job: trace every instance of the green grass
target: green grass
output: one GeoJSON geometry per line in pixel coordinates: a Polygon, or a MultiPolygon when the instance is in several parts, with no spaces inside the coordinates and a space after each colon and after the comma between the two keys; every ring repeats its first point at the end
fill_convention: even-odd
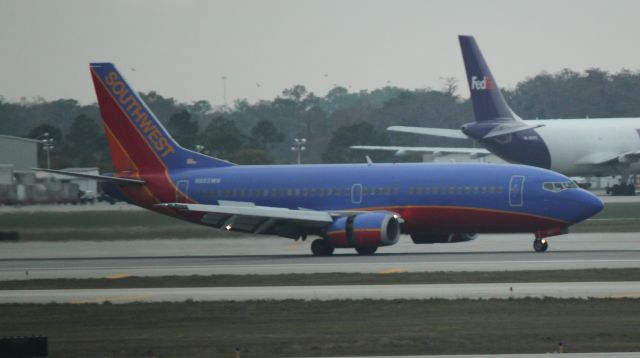
{"type": "Polygon", "coordinates": [[[178,287],[220,287],[330,285],[438,284],[443,283],[453,284],[472,283],[572,282],[619,281],[640,281],[640,268],[622,269],[557,270],[541,272],[537,271],[472,272],[426,272],[382,274],[336,273],[262,275],[235,275],[136,277],[128,277],[117,279],[41,279],[0,281],[0,290],[25,289],[83,289],[106,288],[155,288],[178,287]]]}
{"type": "MultiPolygon", "coordinates": [[[[2,231],[15,231],[19,233],[21,241],[107,240],[155,239],[206,238],[243,236],[242,234],[231,233],[193,224],[149,211],[139,210],[127,210],[125,211],[100,211],[54,212],[7,213],[0,214],[0,227],[2,231]]],[[[640,203],[612,203],[606,205],[604,210],[592,219],[571,227],[570,232],[640,232],[640,203]]]]}
{"type": "Polygon", "coordinates": [[[518,300],[406,300],[384,301],[275,301],[125,304],[121,305],[101,304],[0,305],[0,335],[44,335],[49,337],[50,357],[142,357],[150,351],[158,357],[233,357],[234,347],[243,347],[243,357],[376,355],[528,353],[544,353],[553,351],[561,340],[569,352],[640,351],[640,301],[632,299],[522,299],[518,300]]]}

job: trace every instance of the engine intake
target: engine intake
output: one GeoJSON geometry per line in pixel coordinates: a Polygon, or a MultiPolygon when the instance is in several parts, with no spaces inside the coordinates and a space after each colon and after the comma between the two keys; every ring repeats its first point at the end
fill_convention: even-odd
{"type": "Polygon", "coordinates": [[[450,243],[463,242],[470,241],[475,239],[479,236],[474,233],[423,233],[421,234],[412,234],[410,235],[412,239],[415,244],[422,244],[445,243],[450,243]]]}
{"type": "Polygon", "coordinates": [[[326,237],[333,247],[337,248],[358,247],[375,247],[392,245],[398,242],[400,235],[400,224],[397,218],[394,214],[386,213],[377,213],[366,213],[353,216],[341,217],[335,220],[327,229],[326,237]]]}

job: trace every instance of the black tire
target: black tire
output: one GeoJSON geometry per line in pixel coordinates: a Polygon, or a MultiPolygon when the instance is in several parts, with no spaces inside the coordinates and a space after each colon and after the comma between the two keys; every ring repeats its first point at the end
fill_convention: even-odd
{"type": "Polygon", "coordinates": [[[374,246],[372,247],[356,247],[355,249],[359,255],[373,255],[377,251],[378,247],[374,246]]]}
{"type": "Polygon", "coordinates": [[[329,256],[333,254],[334,250],[334,249],[326,239],[317,239],[312,242],[311,247],[312,254],[315,256],[329,256]]]}
{"type": "Polygon", "coordinates": [[[633,184],[628,184],[627,187],[626,191],[626,195],[631,196],[635,196],[635,185],[633,184]]]}
{"type": "Polygon", "coordinates": [[[548,242],[540,239],[535,239],[533,245],[534,250],[537,252],[544,252],[547,250],[548,246],[548,242]]]}
{"type": "Polygon", "coordinates": [[[620,185],[616,184],[614,184],[611,188],[611,194],[612,196],[616,196],[620,195],[620,185]]]}

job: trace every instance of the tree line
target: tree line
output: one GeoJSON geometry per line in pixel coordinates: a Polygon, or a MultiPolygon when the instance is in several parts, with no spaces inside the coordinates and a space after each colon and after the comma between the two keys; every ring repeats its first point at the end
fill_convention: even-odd
{"type": "MultiPolygon", "coordinates": [[[[426,88],[410,90],[394,87],[386,87],[370,91],[350,92],[344,87],[336,86],[321,98],[301,85],[291,86],[274,99],[250,103],[246,100],[238,100],[230,107],[213,107],[207,100],[183,103],[155,92],[141,93],[142,98],[182,146],[241,164],[294,163],[296,154],[290,149],[295,138],[307,138],[306,149],[302,155],[304,163],[327,163],[364,162],[364,152],[349,150],[348,146],[357,144],[418,146],[473,146],[470,141],[388,132],[384,128],[393,125],[457,128],[474,119],[469,99],[461,96],[460,92],[467,94],[466,86],[445,78],[441,89],[426,88]]],[[[503,90],[506,98],[514,111],[526,119],[622,117],[640,117],[640,72],[625,70],[613,74],[594,68],[581,73],[566,69],[555,73],[540,73],[517,84],[513,89],[503,90]]],[[[52,168],[98,166],[103,170],[110,170],[111,164],[97,105],[82,105],[71,99],[48,101],[37,99],[9,102],[0,97],[0,134],[42,139],[44,132],[54,139],[54,148],[51,152],[52,168]]],[[[420,160],[416,157],[398,158],[389,153],[374,153],[373,161],[395,161],[420,160]]]]}

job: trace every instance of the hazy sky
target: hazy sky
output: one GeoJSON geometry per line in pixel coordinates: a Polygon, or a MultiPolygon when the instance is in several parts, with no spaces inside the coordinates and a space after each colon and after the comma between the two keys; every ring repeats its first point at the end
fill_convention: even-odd
{"type": "MultiPolygon", "coordinates": [[[[623,68],[640,71],[640,1],[537,0],[533,1],[463,1],[284,0],[174,1],[158,0],[60,1],[0,0],[0,95],[10,100],[40,96],[46,99],[72,98],[84,103],[96,102],[87,64],[93,61],[113,61],[137,91],[153,91],[187,102],[204,99],[218,106],[224,101],[222,77],[226,76],[227,100],[230,105],[236,98],[272,99],[284,89],[300,83],[321,97],[336,84],[354,91],[376,89],[387,84],[410,89],[429,87],[439,89],[445,77],[456,77],[464,84],[464,71],[457,39],[458,34],[474,34],[500,86],[509,87],[544,70],[552,72],[565,68],[581,71],[594,66],[614,73],[623,68]]],[[[462,85],[458,93],[467,98],[468,89],[462,85]]]]}

